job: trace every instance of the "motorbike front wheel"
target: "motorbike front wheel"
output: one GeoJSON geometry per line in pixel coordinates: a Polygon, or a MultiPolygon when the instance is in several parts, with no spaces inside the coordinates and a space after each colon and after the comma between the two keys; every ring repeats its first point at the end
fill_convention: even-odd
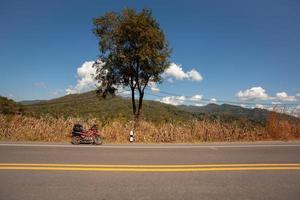
{"type": "Polygon", "coordinates": [[[72,139],[71,143],[75,145],[76,145],[80,144],[81,140],[80,136],[73,136],[72,139]]]}
{"type": "Polygon", "coordinates": [[[94,139],[94,144],[99,145],[103,144],[102,143],[101,137],[99,136],[95,136],[94,139]]]}

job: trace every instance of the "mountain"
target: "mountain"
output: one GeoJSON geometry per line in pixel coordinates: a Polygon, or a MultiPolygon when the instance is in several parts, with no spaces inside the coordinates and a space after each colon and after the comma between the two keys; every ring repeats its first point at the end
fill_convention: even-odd
{"type": "Polygon", "coordinates": [[[189,106],[181,105],[180,107],[182,110],[197,113],[208,113],[216,115],[230,116],[241,117],[247,118],[253,120],[264,121],[266,118],[269,112],[268,110],[256,108],[253,109],[245,108],[238,106],[226,104],[219,105],[217,104],[211,103],[204,106],[200,106],[202,107],[196,106],[189,106]]]}
{"type": "Polygon", "coordinates": [[[45,100],[24,100],[19,102],[17,102],[23,105],[31,105],[39,103],[45,102],[45,100]]]}
{"type": "MultiPolygon", "coordinates": [[[[132,107],[130,99],[117,96],[104,99],[97,97],[95,91],[91,91],[85,93],[68,95],[55,99],[36,102],[32,101],[24,105],[27,113],[35,116],[44,115],[50,115],[58,117],[62,116],[69,117],[67,116],[80,117],[95,117],[103,120],[107,120],[115,118],[127,120],[132,118],[132,107]]],[[[177,121],[184,121],[196,118],[197,119],[215,119],[217,118],[221,120],[230,122],[236,120],[245,119],[261,123],[264,123],[270,111],[263,109],[250,109],[227,104],[220,105],[216,104],[210,104],[201,107],[195,106],[185,106],[187,105],[175,106],[161,103],[156,101],[144,100],[142,112],[144,120],[150,121],[158,123],[177,121]]],[[[290,118],[292,116],[283,115],[290,118]]]]}
{"type": "MultiPolygon", "coordinates": [[[[66,116],[95,117],[105,120],[114,118],[125,119],[132,119],[132,109],[131,100],[129,99],[117,96],[113,97],[108,97],[104,99],[97,97],[95,91],[91,91],[86,93],[76,94],[72,94],[68,95],[58,98],[25,105],[26,110],[28,114],[37,115],[44,115],[49,114],[56,117],[63,116],[68,117],[66,116]]],[[[162,122],[177,121],[181,121],[188,120],[194,117],[193,113],[180,109],[174,106],[165,104],[155,101],[144,100],[143,105],[143,110],[142,110],[144,119],[150,121],[159,123],[162,122]]]]}

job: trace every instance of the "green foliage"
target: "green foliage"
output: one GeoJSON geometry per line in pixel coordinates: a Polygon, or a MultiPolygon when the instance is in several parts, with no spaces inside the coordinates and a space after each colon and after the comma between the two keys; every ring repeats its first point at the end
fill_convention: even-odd
{"type": "Polygon", "coordinates": [[[169,64],[168,58],[169,58],[170,51],[163,32],[154,18],[153,18],[150,10],[144,9],[138,13],[132,9],[124,9],[122,13],[118,13],[110,12],[105,15],[98,18],[95,18],[93,22],[95,27],[93,31],[96,36],[99,40],[100,59],[94,65],[97,69],[97,74],[96,78],[99,82],[101,84],[98,91],[104,98],[108,94],[114,94],[118,87],[121,86],[130,87],[132,94],[132,101],[133,113],[138,117],[141,109],[144,94],[144,90],[147,86],[149,82],[157,82],[161,81],[161,75],[168,66],[169,64]],[[139,94],[138,107],[136,110],[136,103],[134,99],[136,89],[139,94]]]}
{"type": "Polygon", "coordinates": [[[5,97],[0,96],[0,114],[16,114],[23,113],[24,111],[24,107],[20,104],[19,104],[12,100],[5,97]]]}

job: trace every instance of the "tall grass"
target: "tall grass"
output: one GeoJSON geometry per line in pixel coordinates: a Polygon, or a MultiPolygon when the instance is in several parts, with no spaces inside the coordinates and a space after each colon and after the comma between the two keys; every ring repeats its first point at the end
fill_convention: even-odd
{"type": "Polygon", "coordinates": [[[270,138],[282,140],[289,140],[293,139],[300,138],[300,119],[294,118],[288,118],[280,113],[272,112],[268,115],[266,127],[267,133],[268,133],[270,138]]]}
{"type": "MultiPolygon", "coordinates": [[[[228,123],[217,120],[191,120],[187,122],[182,122],[166,123],[158,125],[150,122],[141,121],[137,130],[136,131],[136,141],[143,143],[193,143],[202,142],[225,141],[250,141],[270,139],[275,135],[268,134],[265,127],[257,124],[253,124],[246,121],[235,121],[228,123]]],[[[38,118],[18,115],[0,115],[0,140],[25,141],[70,141],[70,137],[72,128],[75,123],[81,123],[87,129],[93,124],[97,124],[101,132],[106,143],[128,143],[128,136],[131,129],[131,124],[127,121],[115,120],[104,124],[96,118],[87,119],[75,118],[56,118],[48,116],[38,118]]],[[[293,137],[299,137],[299,126],[296,132],[293,137]]]]}

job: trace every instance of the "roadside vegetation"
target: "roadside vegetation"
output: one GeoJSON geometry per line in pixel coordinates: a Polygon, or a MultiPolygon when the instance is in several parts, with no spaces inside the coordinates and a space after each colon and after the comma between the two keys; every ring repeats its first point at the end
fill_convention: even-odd
{"type": "MultiPolygon", "coordinates": [[[[106,123],[104,123],[98,119],[94,118],[89,119],[77,118],[67,118],[61,117],[57,118],[49,116],[44,116],[37,118],[28,116],[16,115],[0,115],[0,140],[25,141],[70,141],[70,132],[74,123],[82,123],[86,129],[93,124],[97,124],[101,129],[104,138],[104,142],[113,143],[128,143],[128,135],[132,127],[130,122],[116,119],[106,123]]],[[[141,134],[137,135],[136,141],[141,142],[150,143],[165,142],[169,143],[174,142],[189,142],[194,143],[198,142],[219,141],[250,141],[267,139],[271,139],[269,134],[265,131],[264,127],[252,124],[247,122],[241,123],[237,121],[232,123],[222,123],[218,120],[193,120],[185,122],[178,122],[159,124],[154,124],[153,122],[141,121],[137,131],[141,134]]]]}
{"type": "Polygon", "coordinates": [[[300,138],[300,118],[288,117],[287,116],[279,113],[274,112],[270,112],[267,119],[266,126],[266,130],[270,137],[275,140],[291,140],[296,138],[300,138]]]}
{"type": "MultiPolygon", "coordinates": [[[[184,122],[171,122],[160,124],[156,124],[152,122],[141,121],[137,131],[140,133],[136,138],[136,142],[147,143],[195,143],[204,142],[227,141],[248,141],[271,140],[291,140],[300,138],[300,125],[299,121],[290,121],[282,119],[275,114],[271,114],[267,121],[267,126],[254,123],[245,119],[243,120],[228,122],[222,122],[218,119],[212,120],[208,119],[202,120],[192,120],[184,122]]],[[[106,123],[96,118],[85,119],[69,117],[71,118],[44,116],[37,118],[29,116],[15,115],[6,115],[0,114],[0,140],[21,141],[46,141],[50,142],[55,141],[70,141],[70,132],[74,123],[82,123],[86,129],[93,124],[97,124],[100,129],[105,143],[128,143],[128,134],[132,127],[130,122],[116,119],[106,123]]]]}
{"type": "MultiPolygon", "coordinates": [[[[70,141],[71,132],[72,128],[75,123],[81,123],[87,130],[91,125],[96,124],[102,133],[105,143],[127,143],[129,133],[132,128],[132,121],[130,111],[130,100],[123,99],[119,97],[98,101],[92,92],[83,94],[67,96],[57,99],[31,105],[23,106],[11,100],[5,99],[5,103],[1,104],[0,125],[0,140],[21,141],[47,141],[49,142],[70,141]],[[94,112],[102,115],[93,115],[92,107],[96,107],[101,110],[94,110],[94,112]],[[97,102],[103,106],[93,105],[97,102]],[[84,103],[86,97],[86,101],[91,103],[84,103]]],[[[261,119],[257,121],[251,118],[232,115],[198,113],[194,113],[180,110],[176,107],[155,102],[150,102],[146,101],[144,111],[145,117],[141,120],[137,129],[139,133],[136,138],[136,142],[147,143],[193,143],[223,141],[248,141],[271,140],[289,140],[300,139],[300,122],[299,118],[291,117],[286,115],[273,112],[269,112],[265,120],[261,119]]]]}

